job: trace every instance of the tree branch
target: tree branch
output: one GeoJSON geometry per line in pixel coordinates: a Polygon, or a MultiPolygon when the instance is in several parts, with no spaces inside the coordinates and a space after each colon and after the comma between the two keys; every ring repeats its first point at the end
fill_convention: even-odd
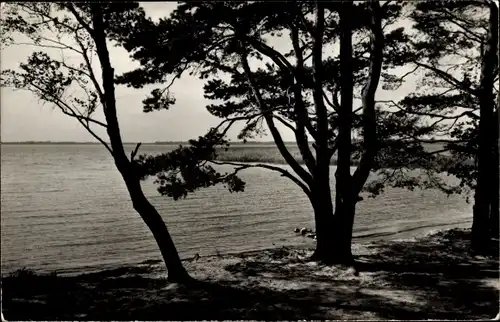
{"type": "Polygon", "coordinates": [[[414,73],[420,66],[417,65],[414,69],[404,74],[400,77],[399,76],[399,80],[401,80],[401,81],[408,76],[414,73]]]}
{"type": "MultiPolygon", "coordinates": [[[[64,50],[65,49],[69,49],[74,51],[78,53],[80,53],[80,52],[72,47],[64,45],[65,44],[60,43],[53,41],[59,45],[38,44],[34,43],[16,42],[11,43],[11,45],[20,46],[31,46],[43,48],[58,49],[64,50]]],[[[50,40],[48,39],[43,39],[46,40],[50,40]]]]}
{"type": "Polygon", "coordinates": [[[296,130],[291,124],[281,117],[276,115],[273,115],[273,117],[280,121],[280,122],[295,133],[296,131],[296,130]]]}
{"type": "Polygon", "coordinates": [[[313,128],[309,118],[308,117],[302,94],[302,88],[301,83],[305,79],[304,74],[304,62],[302,52],[299,45],[298,36],[298,29],[291,23],[290,23],[292,43],[296,57],[297,62],[296,79],[296,84],[293,85],[294,95],[295,99],[294,110],[296,116],[297,130],[295,134],[297,145],[304,161],[310,172],[312,172],[315,165],[316,161],[310,149],[306,133],[306,128],[313,138],[317,140],[317,133],[313,128]]]}
{"type": "MultiPolygon", "coordinates": [[[[249,38],[248,41],[260,52],[270,58],[284,71],[288,71],[295,79],[295,85],[293,86],[294,94],[296,100],[295,111],[298,116],[298,131],[299,137],[296,141],[303,143],[302,135],[306,138],[305,134],[299,133],[303,130],[299,127],[305,126],[313,138],[316,138],[316,132],[312,126],[309,119],[307,117],[306,110],[302,96],[302,87],[298,84],[305,83],[305,76],[298,70],[292,66],[288,60],[280,53],[264,43],[249,38]]],[[[302,153],[307,165],[310,162],[305,160],[307,159],[311,159],[311,154],[304,150],[300,152],[302,153]]]]}
{"type": "Polygon", "coordinates": [[[211,130],[214,131],[218,131],[225,123],[229,123],[229,124],[223,132],[223,136],[227,132],[232,125],[237,121],[248,120],[250,120],[261,115],[260,113],[258,114],[230,118],[226,118],[215,127],[212,127],[211,130]]]}
{"type": "Polygon", "coordinates": [[[299,179],[294,176],[288,171],[280,167],[264,164],[250,164],[240,163],[225,161],[217,161],[209,160],[208,162],[219,165],[230,165],[240,167],[236,170],[242,170],[248,168],[257,167],[266,169],[274,171],[280,172],[283,177],[287,177],[295,183],[309,196],[311,195],[310,189],[299,179]]]}
{"type": "Polygon", "coordinates": [[[62,110],[63,113],[69,116],[75,117],[75,118],[79,119],[96,124],[101,126],[102,127],[107,128],[107,124],[104,123],[96,120],[89,117],[84,117],[86,116],[76,114],[75,112],[69,113],[68,111],[64,110],[62,110]]]}
{"type": "Polygon", "coordinates": [[[138,150],[140,147],[142,143],[140,142],[138,143],[137,144],[135,148],[131,153],[130,161],[133,162],[135,157],[137,154],[138,150]]]}
{"type": "Polygon", "coordinates": [[[340,104],[339,106],[338,101],[335,100],[334,95],[337,95],[335,94],[336,93],[332,94],[332,101],[329,100],[325,92],[323,90],[323,96],[326,102],[329,106],[333,108],[333,110],[337,113],[339,112],[340,104]]]}
{"type": "Polygon", "coordinates": [[[469,141],[467,140],[460,140],[440,139],[425,139],[417,137],[412,135],[407,135],[415,141],[406,141],[410,143],[412,142],[431,143],[429,144],[438,143],[464,143],[469,141]]]}
{"type": "Polygon", "coordinates": [[[390,103],[399,110],[406,113],[415,115],[426,116],[445,119],[456,119],[461,118],[466,116],[469,117],[476,119],[479,117],[471,112],[473,111],[467,111],[457,115],[444,115],[433,113],[416,111],[412,111],[405,108],[398,104],[392,100],[378,100],[377,103],[390,103]]]}
{"type": "Polygon", "coordinates": [[[449,84],[469,93],[477,97],[479,97],[479,95],[478,91],[473,89],[461,82],[457,79],[449,74],[433,66],[427,64],[414,61],[415,64],[422,67],[426,68],[430,70],[439,76],[449,84]]]}
{"type": "MultiPolygon", "coordinates": [[[[461,28],[465,31],[464,36],[468,34],[474,37],[476,42],[483,42],[483,40],[481,36],[471,30],[475,27],[469,21],[462,19],[454,14],[448,10],[444,8],[443,7],[441,12],[448,16],[448,21],[461,28]],[[463,23],[467,26],[465,26],[457,22],[458,21],[463,23]]],[[[466,36],[469,40],[470,38],[466,36]]]]}
{"type": "Polygon", "coordinates": [[[240,58],[248,80],[249,84],[266,121],[267,124],[273,137],[273,139],[278,149],[286,161],[303,181],[307,183],[310,186],[312,183],[312,178],[310,174],[300,165],[290,153],[286,147],[280,133],[275,126],[272,113],[266,110],[267,108],[263,99],[257,87],[257,85],[249,66],[245,53],[242,53],[240,58]]]}
{"type": "MultiPolygon", "coordinates": [[[[105,98],[104,93],[100,86],[94,73],[93,70],[89,56],[87,52],[87,49],[81,41],[76,32],[75,33],[75,39],[79,45],[82,51],[82,57],[83,57],[88,70],[88,76],[91,80],[95,88],[98,93],[101,100],[101,103],[105,98]]],[[[103,104],[104,108],[107,105],[103,104]]]]}
{"type": "Polygon", "coordinates": [[[68,3],[66,4],[65,4],[68,10],[73,14],[75,18],[82,27],[94,38],[94,31],[86,21],[85,23],[85,21],[76,10],[72,3],[68,3]]]}
{"type": "Polygon", "coordinates": [[[330,161],[329,157],[328,144],[329,131],[328,116],[327,110],[323,98],[324,93],[322,83],[323,85],[323,64],[322,57],[323,45],[324,27],[325,29],[324,12],[325,10],[323,1],[316,1],[315,4],[316,9],[315,28],[313,35],[313,45],[312,70],[314,82],[313,85],[313,97],[317,121],[317,149],[316,149],[318,173],[324,171],[325,167],[329,167],[330,161]]]}
{"type": "Polygon", "coordinates": [[[58,19],[44,13],[43,10],[34,10],[32,9],[37,7],[30,7],[24,3],[18,3],[18,4],[22,9],[25,12],[31,15],[31,14],[35,14],[39,15],[48,19],[49,20],[43,21],[39,24],[49,23],[50,22],[54,23],[54,25],[57,25],[62,26],[68,29],[73,31],[79,29],[78,27],[74,27],[70,25],[66,24],[62,22],[58,19]]]}
{"type": "Polygon", "coordinates": [[[299,81],[303,82],[293,65],[279,52],[274,49],[266,44],[260,41],[251,38],[247,38],[247,41],[251,44],[261,53],[272,59],[282,70],[287,70],[299,81]]]}
{"type": "MultiPolygon", "coordinates": [[[[76,118],[83,127],[95,138],[109,151],[111,155],[113,155],[113,151],[109,145],[103,140],[83,121],[84,117],[81,117],[77,114],[74,111],[70,106],[59,98],[32,83],[29,84],[38,90],[45,95],[52,97],[50,101],[58,107],[65,114],[76,118]],[[67,112],[69,109],[72,113],[67,112]]],[[[30,89],[25,89],[28,90],[30,89]]]]}
{"type": "Polygon", "coordinates": [[[384,43],[384,36],[381,27],[381,10],[379,1],[373,0],[371,3],[371,54],[369,76],[366,84],[362,91],[363,119],[363,143],[364,147],[362,156],[359,165],[352,176],[353,182],[353,196],[357,196],[361,191],[366,181],[373,166],[373,163],[378,150],[378,144],[376,124],[375,97],[381,74],[384,43]]]}

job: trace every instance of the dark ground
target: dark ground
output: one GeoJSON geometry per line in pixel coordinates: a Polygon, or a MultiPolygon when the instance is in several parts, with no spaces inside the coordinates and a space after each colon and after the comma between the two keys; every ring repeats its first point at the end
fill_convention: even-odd
{"type": "Polygon", "coordinates": [[[150,262],[137,266],[72,277],[52,275],[37,275],[28,270],[21,270],[2,279],[4,317],[8,320],[216,320],[255,319],[261,320],[334,319],[492,319],[499,311],[499,279],[498,240],[492,247],[492,256],[475,257],[468,252],[470,231],[456,229],[411,241],[389,241],[353,246],[360,275],[355,277],[353,270],[340,267],[329,267],[304,260],[312,251],[287,248],[233,255],[207,257],[185,263],[189,271],[201,282],[190,289],[166,282],[161,265],[156,262],[150,262]]]}

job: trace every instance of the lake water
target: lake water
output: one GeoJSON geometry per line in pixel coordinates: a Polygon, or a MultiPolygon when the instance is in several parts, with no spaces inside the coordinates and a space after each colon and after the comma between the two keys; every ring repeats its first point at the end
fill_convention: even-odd
{"type": "MultiPolygon", "coordinates": [[[[98,145],[1,145],[1,255],[2,273],[25,267],[42,271],[58,270],[61,274],[115,267],[151,259],[161,259],[152,235],[133,209],[123,182],[106,150],[98,145]]],[[[279,174],[262,169],[252,168],[240,174],[248,184],[245,193],[231,194],[221,186],[203,189],[182,200],[174,201],[158,194],[152,180],[143,183],[145,192],[165,220],[182,258],[190,257],[197,253],[203,256],[219,253],[229,253],[268,248],[285,245],[314,245],[314,241],[297,235],[292,231],[296,227],[313,227],[312,209],[307,198],[299,188],[279,174]]],[[[384,195],[358,203],[353,237],[358,240],[406,238],[423,234],[434,229],[469,226],[472,219],[471,208],[462,196],[447,197],[438,191],[431,190],[410,192],[402,189],[388,189],[384,195]]],[[[144,145],[140,152],[158,153],[170,150],[170,146],[144,145]]],[[[127,146],[129,152],[134,146],[127,146]]]]}

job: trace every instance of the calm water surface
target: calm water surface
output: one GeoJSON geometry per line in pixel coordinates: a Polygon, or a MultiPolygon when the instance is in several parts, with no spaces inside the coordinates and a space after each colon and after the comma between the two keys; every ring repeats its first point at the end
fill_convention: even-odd
{"type": "MultiPolygon", "coordinates": [[[[25,267],[45,271],[59,270],[60,274],[114,267],[126,264],[133,264],[149,259],[159,259],[160,255],[150,232],[133,209],[123,182],[106,150],[98,145],[1,145],[1,255],[2,273],[25,267]]],[[[313,227],[312,210],[307,198],[298,187],[276,173],[254,168],[242,173],[242,178],[248,182],[245,193],[231,194],[221,186],[203,189],[179,201],[160,196],[152,180],[142,183],[146,194],[162,215],[168,226],[181,256],[185,258],[195,254],[206,255],[267,248],[284,245],[314,244],[312,240],[296,236],[292,228],[304,226],[313,227]]],[[[375,199],[367,199],[359,204],[354,229],[354,237],[361,240],[403,238],[420,235],[432,229],[469,226],[471,222],[471,207],[459,196],[448,197],[435,190],[409,192],[402,189],[388,189],[386,193],[375,199]]],[[[173,148],[168,146],[146,145],[140,148],[142,152],[159,153],[173,148]]],[[[128,146],[130,152],[134,146],[128,146]]]]}

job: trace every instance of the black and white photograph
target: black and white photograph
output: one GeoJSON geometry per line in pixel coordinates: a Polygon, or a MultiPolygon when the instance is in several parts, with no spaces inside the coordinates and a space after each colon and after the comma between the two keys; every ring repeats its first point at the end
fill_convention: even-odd
{"type": "Polygon", "coordinates": [[[422,320],[500,320],[499,232],[500,228],[499,93],[499,4],[493,0],[350,1],[345,0],[257,1],[112,2],[96,1],[53,2],[7,1],[0,2],[0,115],[1,321],[61,321],[422,320]]]}

